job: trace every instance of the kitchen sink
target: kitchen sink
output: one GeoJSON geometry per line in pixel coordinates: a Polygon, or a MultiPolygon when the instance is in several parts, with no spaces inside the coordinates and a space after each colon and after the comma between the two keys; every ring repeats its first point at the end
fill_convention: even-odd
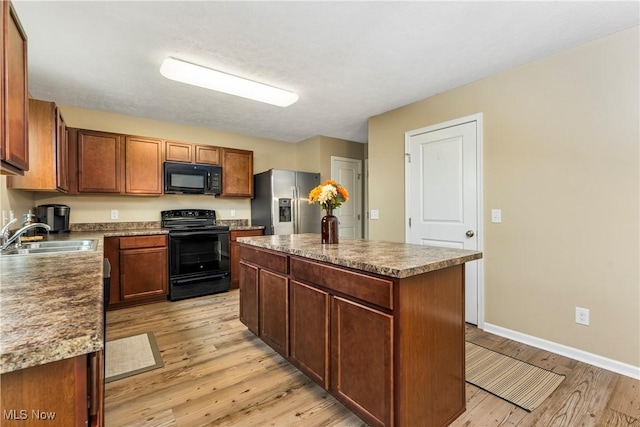
{"type": "Polygon", "coordinates": [[[97,249],[98,243],[97,239],[85,239],[81,240],[61,240],[47,241],[23,243],[19,248],[15,247],[10,247],[2,252],[2,255],[18,255],[41,254],[48,254],[66,252],[82,252],[93,251],[97,249]]]}

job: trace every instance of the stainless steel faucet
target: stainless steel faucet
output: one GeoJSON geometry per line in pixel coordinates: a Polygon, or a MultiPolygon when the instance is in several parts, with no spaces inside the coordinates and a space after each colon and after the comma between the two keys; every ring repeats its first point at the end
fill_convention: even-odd
{"type": "Polygon", "coordinates": [[[44,228],[48,232],[52,228],[48,225],[43,223],[32,223],[24,226],[17,230],[10,237],[9,226],[17,221],[17,218],[14,218],[8,223],[0,230],[0,234],[3,240],[2,244],[0,247],[0,251],[5,249],[12,243],[17,240],[20,247],[21,242],[21,238],[24,233],[30,229],[35,228],[44,228]]]}

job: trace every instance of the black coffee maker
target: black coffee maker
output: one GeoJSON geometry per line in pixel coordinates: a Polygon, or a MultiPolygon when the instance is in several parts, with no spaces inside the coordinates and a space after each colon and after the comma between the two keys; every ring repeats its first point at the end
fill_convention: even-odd
{"type": "Polygon", "coordinates": [[[69,230],[70,207],[65,205],[57,204],[38,205],[35,212],[39,222],[49,225],[51,228],[50,232],[68,232],[69,230]]]}

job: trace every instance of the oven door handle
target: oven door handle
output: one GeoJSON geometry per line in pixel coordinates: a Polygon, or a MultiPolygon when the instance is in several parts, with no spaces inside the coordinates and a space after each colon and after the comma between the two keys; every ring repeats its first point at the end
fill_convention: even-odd
{"type": "Polygon", "coordinates": [[[204,279],[217,279],[226,277],[229,274],[225,272],[225,273],[203,276],[192,278],[178,279],[174,279],[172,280],[173,284],[178,286],[182,285],[186,285],[194,282],[198,282],[203,280],[204,279]]]}
{"type": "Polygon", "coordinates": [[[172,231],[169,233],[169,237],[185,237],[200,236],[204,236],[208,235],[213,236],[225,234],[230,233],[226,230],[222,230],[218,231],[207,230],[209,231],[188,231],[184,232],[172,231]]]}

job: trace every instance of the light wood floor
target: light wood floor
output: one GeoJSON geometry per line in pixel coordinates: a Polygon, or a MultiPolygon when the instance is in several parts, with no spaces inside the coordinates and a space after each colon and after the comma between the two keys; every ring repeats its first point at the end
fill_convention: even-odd
{"type": "MultiPolygon", "coordinates": [[[[153,330],[164,361],[163,368],[106,384],[106,426],[182,426],[365,426],[363,422],[269,347],[247,331],[238,319],[238,290],[227,293],[175,302],[167,302],[107,312],[107,340],[153,330]]],[[[640,427],[640,382],[602,369],[486,333],[472,326],[467,326],[467,340],[567,376],[562,384],[540,407],[529,413],[467,383],[467,411],[451,425],[477,427],[514,426],[628,426],[640,427]]]]}

